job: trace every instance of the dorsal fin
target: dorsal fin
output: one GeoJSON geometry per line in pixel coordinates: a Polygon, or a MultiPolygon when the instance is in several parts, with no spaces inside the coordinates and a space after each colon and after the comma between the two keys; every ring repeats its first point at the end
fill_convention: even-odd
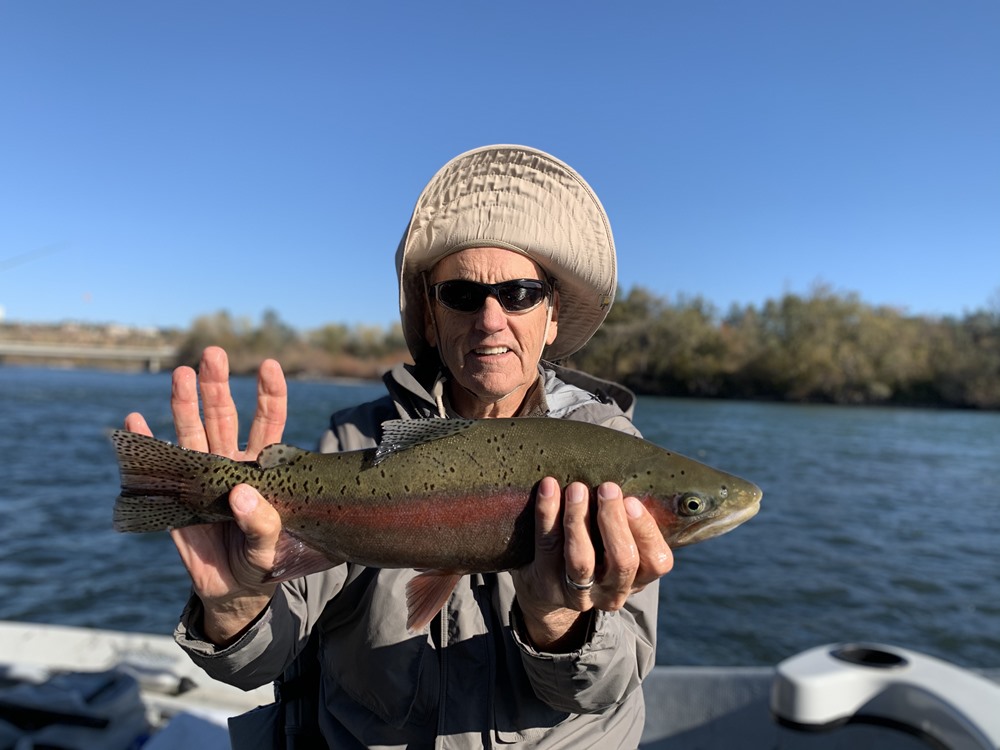
{"type": "Polygon", "coordinates": [[[475,424],[475,420],[434,418],[408,420],[390,420],[382,423],[383,435],[382,440],[376,451],[373,463],[377,464],[394,454],[419,445],[457,434],[470,428],[475,424]]]}
{"type": "Polygon", "coordinates": [[[309,453],[309,452],[299,448],[279,443],[275,443],[264,448],[258,457],[257,462],[261,468],[266,469],[272,468],[276,466],[290,464],[300,457],[309,453]]]}

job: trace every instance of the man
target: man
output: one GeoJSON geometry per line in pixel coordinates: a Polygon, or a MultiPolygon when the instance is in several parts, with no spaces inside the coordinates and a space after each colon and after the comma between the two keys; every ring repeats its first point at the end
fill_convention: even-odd
{"type": "MultiPolygon", "coordinates": [[[[195,591],[176,634],[178,641],[213,677],[248,688],[281,678],[286,702],[234,723],[234,747],[281,747],[270,733],[278,711],[293,723],[313,724],[331,748],[635,747],[642,730],[644,711],[640,683],[654,664],[658,580],[671,569],[672,555],[647,511],[612,482],[597,487],[596,519],[591,519],[590,488],[577,483],[561,488],[551,476],[539,482],[535,503],[536,548],[533,563],[516,571],[464,577],[430,625],[416,634],[406,630],[406,584],[417,572],[343,564],[278,586],[258,583],[271,566],[281,524],[276,513],[256,491],[242,484],[229,494],[236,522],[172,531],[195,591]],[[318,685],[288,679],[288,673],[305,672],[318,659],[318,685]]],[[[571,168],[543,152],[518,146],[493,146],[465,153],[446,164],[423,190],[396,255],[402,324],[415,365],[395,367],[385,378],[388,396],[334,415],[321,444],[323,451],[353,450],[377,445],[382,421],[396,418],[545,416],[589,421],[636,433],[620,404],[569,381],[586,379],[543,362],[567,356],[585,344],[606,316],[616,284],[616,252],[605,212],[587,183],[571,168]]],[[[226,353],[209,348],[198,373],[183,367],[174,374],[172,408],[180,445],[246,460],[280,438],[286,414],[285,382],[276,361],[262,364],[257,409],[245,452],[237,449],[236,412],[229,392],[226,353]],[[198,414],[199,389],[205,421],[198,414]]],[[[149,432],[141,415],[126,418],[127,429],[149,432]]]]}

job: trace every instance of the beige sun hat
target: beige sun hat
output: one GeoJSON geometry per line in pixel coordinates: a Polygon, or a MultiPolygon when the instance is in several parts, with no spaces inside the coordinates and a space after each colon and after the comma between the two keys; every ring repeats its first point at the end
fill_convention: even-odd
{"type": "Polygon", "coordinates": [[[500,247],[523,253],[539,264],[557,286],[560,303],[557,338],[542,354],[548,360],[559,360],[577,351],[590,339],[603,322],[613,301],[617,280],[616,253],[608,217],[595,193],[579,174],[563,162],[539,150],[517,145],[491,145],[463,153],[444,165],[421,192],[395,257],[400,290],[400,312],[405,340],[415,360],[420,361],[431,349],[424,335],[426,297],[422,275],[448,254],[472,247],[500,247]]]}

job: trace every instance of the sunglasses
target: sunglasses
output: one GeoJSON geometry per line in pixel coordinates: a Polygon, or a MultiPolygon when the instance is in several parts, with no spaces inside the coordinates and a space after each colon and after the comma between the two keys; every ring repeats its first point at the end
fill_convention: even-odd
{"type": "Polygon", "coordinates": [[[429,291],[435,299],[448,309],[464,313],[476,313],[482,308],[488,296],[494,296],[506,313],[522,313],[533,309],[548,297],[551,287],[546,281],[535,279],[518,279],[492,284],[457,279],[444,281],[430,286],[429,291]]]}

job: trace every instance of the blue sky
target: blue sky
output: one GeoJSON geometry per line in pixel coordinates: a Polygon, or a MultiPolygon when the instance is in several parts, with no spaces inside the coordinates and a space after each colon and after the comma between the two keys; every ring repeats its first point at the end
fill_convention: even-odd
{"type": "Polygon", "coordinates": [[[333,323],[388,325],[398,317],[392,257],[416,196],[440,165],[463,150],[490,143],[523,143],[545,149],[576,167],[594,187],[612,217],[623,287],[643,286],[668,299],[701,295],[724,312],[732,303],[758,305],[789,292],[806,294],[818,283],[914,314],[949,315],[1000,307],[1000,5],[996,0],[936,0],[549,2],[209,2],[0,0],[0,302],[8,320],[47,322],[66,320],[185,327],[197,316],[221,310],[256,321],[267,308],[302,330],[333,323]]]}

